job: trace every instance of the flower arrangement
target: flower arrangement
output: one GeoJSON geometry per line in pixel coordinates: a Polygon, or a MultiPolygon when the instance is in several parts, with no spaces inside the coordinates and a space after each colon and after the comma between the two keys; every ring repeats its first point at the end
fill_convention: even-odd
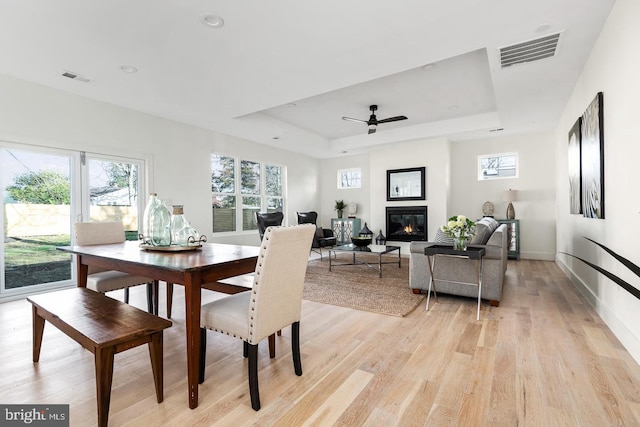
{"type": "Polygon", "coordinates": [[[459,215],[450,217],[447,224],[442,226],[441,229],[446,235],[453,238],[454,244],[454,249],[459,250],[466,250],[467,242],[475,235],[476,227],[476,223],[463,215],[459,215]]]}

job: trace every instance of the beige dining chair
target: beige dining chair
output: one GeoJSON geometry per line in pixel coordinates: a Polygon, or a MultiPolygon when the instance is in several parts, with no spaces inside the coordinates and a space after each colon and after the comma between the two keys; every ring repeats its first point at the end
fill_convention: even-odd
{"type": "Polygon", "coordinates": [[[248,358],[248,376],[252,408],[256,411],[260,409],[260,403],[258,383],[258,343],[286,326],[291,325],[291,340],[294,369],[297,376],[302,375],[299,338],[299,328],[303,288],[309,253],[316,227],[310,224],[285,227],[267,227],[262,241],[255,271],[255,277],[252,290],[240,293],[202,305],[201,314],[201,336],[199,382],[204,382],[206,359],[206,328],[244,340],[244,356],[248,358]]]}
{"type": "MultiPolygon", "coordinates": [[[[158,314],[157,304],[154,304],[154,297],[158,292],[158,282],[146,277],[136,276],[113,270],[107,270],[92,266],[89,266],[87,281],[87,288],[100,293],[104,293],[115,290],[124,289],[124,302],[129,303],[129,287],[145,284],[147,285],[147,304],[149,313],[158,314]]],[[[95,222],[77,223],[74,225],[76,245],[83,246],[121,243],[125,241],[125,231],[122,223],[118,221],[112,222],[95,222]]]]}

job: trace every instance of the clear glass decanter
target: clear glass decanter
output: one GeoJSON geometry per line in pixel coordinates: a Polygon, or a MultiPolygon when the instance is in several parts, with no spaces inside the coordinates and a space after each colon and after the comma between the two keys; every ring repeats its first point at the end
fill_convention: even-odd
{"type": "Polygon", "coordinates": [[[190,225],[184,214],[184,209],[183,205],[173,205],[173,213],[171,219],[171,244],[182,246],[198,243],[200,237],[196,230],[190,225]],[[189,238],[193,236],[193,240],[189,238]]]}
{"type": "Polygon", "coordinates": [[[168,209],[162,201],[158,199],[156,193],[151,193],[149,202],[151,206],[148,219],[146,209],[145,210],[145,218],[148,225],[147,233],[144,237],[149,236],[150,241],[149,243],[154,246],[169,246],[171,243],[171,232],[170,228],[171,220],[171,215],[168,209]]]}

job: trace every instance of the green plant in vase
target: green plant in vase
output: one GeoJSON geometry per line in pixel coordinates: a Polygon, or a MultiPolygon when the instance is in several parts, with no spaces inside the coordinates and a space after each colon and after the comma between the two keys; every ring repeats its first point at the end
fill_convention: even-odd
{"type": "Polygon", "coordinates": [[[346,205],[343,200],[336,200],[334,210],[338,211],[337,212],[338,218],[342,218],[343,216],[343,211],[346,207],[346,205]]]}

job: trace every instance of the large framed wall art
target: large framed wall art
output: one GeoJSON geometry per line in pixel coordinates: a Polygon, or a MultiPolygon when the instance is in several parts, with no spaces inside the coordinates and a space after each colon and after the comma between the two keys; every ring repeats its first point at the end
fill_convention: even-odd
{"type": "Polygon", "coordinates": [[[582,198],[582,212],[584,217],[601,219],[605,218],[604,190],[604,140],[603,117],[603,93],[599,92],[584,113],[581,119],[581,152],[582,198]]]}
{"type": "Polygon", "coordinates": [[[581,187],[582,189],[581,162],[581,118],[578,118],[569,132],[568,139],[568,165],[570,214],[582,214],[582,205],[581,200],[582,194],[581,187]]]}
{"type": "Polygon", "coordinates": [[[604,199],[604,160],[603,93],[599,92],[584,112],[582,116],[578,118],[568,133],[568,169],[570,214],[580,214],[588,218],[604,219],[605,210],[604,199]]]}

